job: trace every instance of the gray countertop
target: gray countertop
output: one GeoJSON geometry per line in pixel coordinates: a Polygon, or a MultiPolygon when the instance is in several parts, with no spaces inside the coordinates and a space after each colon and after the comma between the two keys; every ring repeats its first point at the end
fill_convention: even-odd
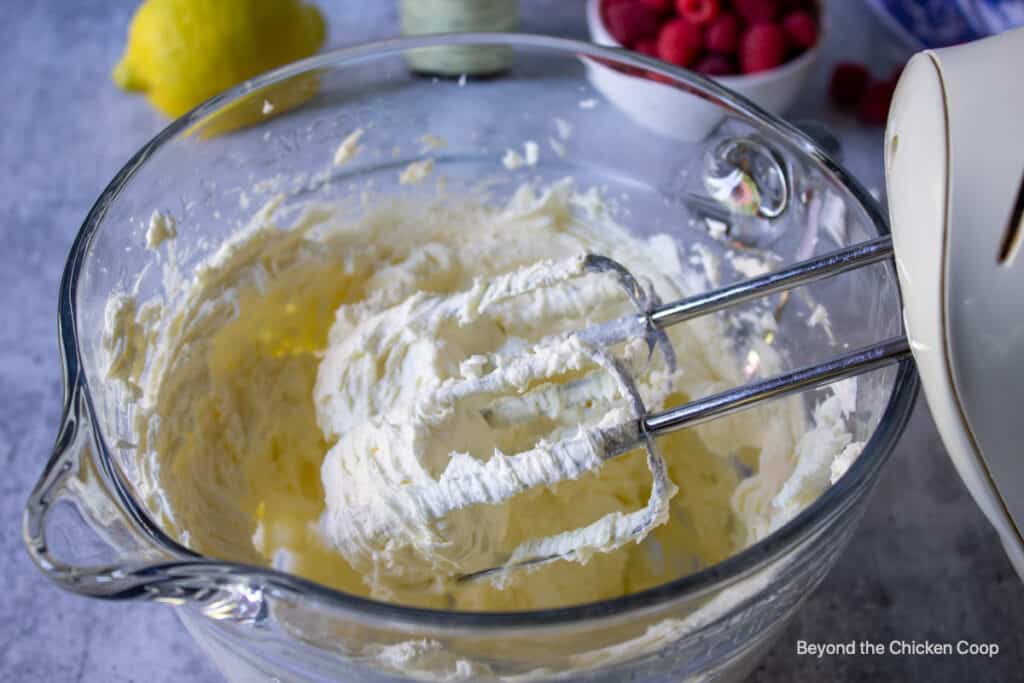
{"type": "MultiPolygon", "coordinates": [[[[20,544],[20,520],[24,502],[49,453],[60,414],[60,374],[55,325],[56,295],[65,256],[85,214],[105,184],[136,149],[166,123],[139,98],[127,96],[112,87],[108,75],[121,50],[133,0],[4,0],[0,11],[0,87],[5,99],[0,112],[0,226],[5,246],[0,252],[0,445],[5,475],[0,483],[0,540],[4,561],[0,567],[0,681],[217,681],[219,675],[186,634],[170,608],[149,604],[103,603],[60,592],[36,571],[20,544]]],[[[847,551],[753,676],[755,681],[910,679],[992,681],[1020,679],[1024,662],[1024,588],[1006,560],[996,538],[954,472],[922,400],[847,551]],[[951,656],[841,656],[818,659],[796,654],[796,641],[910,640],[994,642],[1002,648],[993,659],[951,656]]],[[[870,188],[882,188],[881,134],[828,110],[825,88],[830,64],[841,57],[865,61],[880,69],[891,68],[904,56],[868,15],[860,2],[833,2],[826,58],[793,115],[821,120],[837,131],[844,144],[846,165],[870,188]]],[[[318,3],[329,8],[332,46],[394,35],[397,25],[392,2],[335,1],[318,3]]],[[[524,30],[585,38],[581,0],[524,0],[524,30]]]]}

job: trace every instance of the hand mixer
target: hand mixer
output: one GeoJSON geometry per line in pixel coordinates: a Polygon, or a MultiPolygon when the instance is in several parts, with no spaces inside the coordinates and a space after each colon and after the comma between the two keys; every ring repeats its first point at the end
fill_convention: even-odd
{"type": "MultiPolygon", "coordinates": [[[[1013,431],[1024,397],[1020,355],[1024,350],[1024,258],[1018,255],[1024,229],[1024,143],[1018,127],[1024,107],[1024,91],[1010,87],[992,89],[991,82],[1014,83],[1014,69],[1024,64],[1024,29],[966,46],[922,53],[911,60],[900,81],[886,135],[886,170],[894,234],[884,236],[696,296],[661,305],[624,266],[597,254],[511,276],[485,291],[479,310],[487,303],[596,273],[612,273],[638,310],[635,314],[543,340],[534,349],[503,359],[497,356],[476,376],[441,386],[430,399],[439,405],[520,388],[560,371],[541,351],[566,345],[585,349],[592,361],[612,374],[633,408],[629,420],[581,428],[574,436],[549,442],[513,455],[473,462],[426,485],[413,485],[399,493],[432,520],[476,504],[498,504],[526,490],[577,476],[637,447],[645,447],[654,482],[648,507],[628,515],[613,515],[586,528],[523,544],[500,566],[462,576],[466,580],[568,557],[586,548],[617,547],[627,540],[641,538],[665,519],[672,486],[656,448],[654,437],[751,407],[759,402],[830,383],[914,356],[937,424],[958,470],[1001,537],[1019,572],[1024,570],[1024,550],[1020,530],[1024,515],[1024,462],[1013,431]],[[836,356],[830,360],[653,413],[645,411],[628,368],[607,350],[614,345],[639,339],[660,352],[670,370],[675,360],[664,328],[736,305],[894,257],[903,294],[907,334],[836,356]]],[[[485,416],[490,420],[529,419],[531,404],[507,400],[485,416]]],[[[564,403],[580,392],[580,380],[551,388],[564,403]]]]}

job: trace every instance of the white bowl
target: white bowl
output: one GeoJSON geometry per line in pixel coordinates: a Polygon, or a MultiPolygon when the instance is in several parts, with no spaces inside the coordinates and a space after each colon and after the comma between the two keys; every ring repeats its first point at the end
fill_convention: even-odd
{"type": "MultiPolygon", "coordinates": [[[[588,62],[588,76],[593,85],[612,102],[639,123],[663,135],[682,140],[700,140],[721,120],[721,109],[699,98],[682,92],[676,88],[641,77],[625,74],[593,62],[588,62]]],[[[750,100],[772,114],[782,114],[794,103],[819,56],[824,34],[821,30],[817,43],[795,59],[768,71],[747,75],[712,77],[714,81],[750,100]]],[[[624,47],[614,39],[605,26],[600,12],[601,0],[587,0],[586,14],[591,40],[600,45],[624,47]]],[[[657,61],[658,68],[669,70],[677,68],[657,61]]]]}

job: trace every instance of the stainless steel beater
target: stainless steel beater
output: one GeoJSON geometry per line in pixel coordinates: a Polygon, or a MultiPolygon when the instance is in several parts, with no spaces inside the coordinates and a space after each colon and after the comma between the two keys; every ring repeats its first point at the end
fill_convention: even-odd
{"type": "MultiPolygon", "coordinates": [[[[651,450],[653,438],[749,408],[761,402],[828,384],[910,358],[910,346],[906,336],[898,336],[839,355],[826,361],[731,389],[658,412],[640,414],[631,425],[619,425],[612,429],[595,429],[587,437],[591,443],[596,442],[600,460],[608,460],[645,445],[651,450]]],[[[674,361],[661,331],[679,323],[891,258],[893,253],[891,237],[883,236],[797,263],[783,269],[669,303],[654,306],[633,316],[591,326],[575,333],[587,345],[604,347],[625,341],[639,333],[647,336],[649,346],[662,349],[670,366],[674,361]]],[[[497,573],[563,559],[563,554],[518,553],[508,563],[461,576],[462,581],[483,578],[497,573]]],[[[583,268],[588,272],[616,272],[627,290],[636,289],[636,281],[624,267],[605,257],[589,255],[583,268]]],[[[460,497],[459,486],[448,486],[446,490],[452,510],[485,501],[470,495],[460,497]]],[[[523,479],[524,486],[513,493],[530,488],[528,473],[523,479]]],[[[631,296],[635,304],[642,296],[631,296]]],[[[502,502],[492,498],[487,503],[502,502]]]]}

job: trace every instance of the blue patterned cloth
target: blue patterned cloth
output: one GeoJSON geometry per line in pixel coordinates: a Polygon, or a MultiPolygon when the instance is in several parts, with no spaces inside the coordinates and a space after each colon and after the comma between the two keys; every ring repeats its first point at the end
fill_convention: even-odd
{"type": "Polygon", "coordinates": [[[918,49],[941,47],[974,40],[1018,26],[1024,25],[1024,0],[866,0],[886,24],[911,46],[918,49]]]}

